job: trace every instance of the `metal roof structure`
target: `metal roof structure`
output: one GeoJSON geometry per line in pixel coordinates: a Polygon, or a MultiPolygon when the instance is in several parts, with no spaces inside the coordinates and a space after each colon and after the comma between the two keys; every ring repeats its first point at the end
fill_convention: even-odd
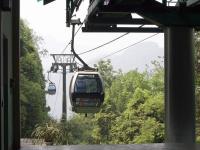
{"type": "MultiPolygon", "coordinates": [[[[85,32],[163,32],[163,27],[170,26],[178,26],[193,27],[196,29],[200,29],[200,19],[197,18],[200,16],[200,0],[164,0],[160,1],[154,0],[90,0],[90,4],[88,9],[88,13],[85,19],[85,27],[81,28],[85,32]],[[142,18],[134,17],[133,18],[133,14],[138,14],[142,18]]],[[[83,0],[66,0],[66,21],[68,28],[70,25],[72,16],[79,8],[83,0]]],[[[47,4],[55,0],[44,0],[44,4],[47,4]]]]}
{"type": "Polygon", "coordinates": [[[162,32],[163,27],[168,26],[185,26],[198,28],[200,25],[200,19],[197,18],[200,17],[200,2],[196,0],[182,1],[183,2],[177,1],[175,6],[170,6],[170,1],[163,0],[162,3],[155,0],[92,0],[88,9],[88,14],[85,21],[85,26],[82,31],[89,32],[147,32],[162,32]],[[136,18],[132,17],[133,12],[143,17],[141,18],[136,18]],[[119,27],[119,25],[126,25],[135,25],[132,27],[119,27]],[[151,26],[155,24],[157,26],[151,26]]]}
{"type": "MultiPolygon", "coordinates": [[[[182,26],[193,27],[197,29],[200,27],[200,19],[197,18],[200,16],[200,0],[162,0],[161,2],[154,0],[90,0],[90,4],[88,10],[88,14],[85,19],[85,27],[82,28],[84,32],[163,32],[163,27],[168,26],[182,26]],[[135,18],[131,15],[136,14],[141,15],[141,18],[135,18]]],[[[77,11],[83,0],[66,0],[66,21],[68,28],[70,25],[71,19],[75,11],[77,11]]],[[[44,0],[44,4],[47,4],[55,0],[44,0]]]]}

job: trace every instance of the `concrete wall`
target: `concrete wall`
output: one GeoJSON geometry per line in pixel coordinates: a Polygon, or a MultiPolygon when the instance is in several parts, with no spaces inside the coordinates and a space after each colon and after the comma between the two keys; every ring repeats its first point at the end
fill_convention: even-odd
{"type": "Polygon", "coordinates": [[[1,88],[1,142],[0,147],[1,145],[1,150],[10,150],[19,148],[19,120],[20,120],[19,115],[19,80],[18,76],[19,72],[19,30],[19,0],[0,0],[1,4],[0,19],[1,28],[0,33],[0,58],[1,82],[0,80],[1,88]]]}

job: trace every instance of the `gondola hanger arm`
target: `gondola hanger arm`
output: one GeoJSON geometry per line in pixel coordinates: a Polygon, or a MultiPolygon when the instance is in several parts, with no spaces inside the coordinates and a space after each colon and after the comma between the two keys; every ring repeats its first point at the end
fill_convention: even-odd
{"type": "Polygon", "coordinates": [[[48,71],[48,76],[47,77],[49,82],[52,83],[52,82],[49,78],[49,73],[52,71],[48,71]]]}
{"type": "Polygon", "coordinates": [[[89,66],[88,65],[75,51],[74,47],[74,43],[75,31],[75,25],[79,25],[82,24],[80,20],[81,19],[77,19],[75,20],[71,20],[72,29],[72,33],[71,48],[71,52],[73,53],[74,57],[76,57],[83,65],[83,67],[78,70],[85,70],[96,71],[96,69],[89,66]]]}

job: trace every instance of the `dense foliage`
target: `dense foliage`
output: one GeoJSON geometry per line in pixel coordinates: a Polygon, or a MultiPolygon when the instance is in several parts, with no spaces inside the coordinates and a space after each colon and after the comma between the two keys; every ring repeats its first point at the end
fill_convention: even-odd
{"type": "MultiPolygon", "coordinates": [[[[154,70],[148,71],[141,73],[136,70],[123,74],[120,72],[114,74],[109,77],[112,78],[112,82],[109,87],[106,88],[106,97],[104,105],[100,113],[96,114],[94,120],[95,125],[92,136],[96,144],[106,143],[113,144],[111,143],[118,144],[141,143],[158,143],[164,141],[164,111],[163,105],[164,101],[163,88],[163,79],[164,75],[163,72],[163,68],[158,62],[153,62],[154,66],[154,70]]],[[[107,68],[110,68],[111,65],[109,60],[105,62],[99,61],[99,68],[102,68],[102,64],[107,64],[107,68]]],[[[107,82],[107,80],[104,81],[107,82]]]]}
{"type": "MultiPolygon", "coordinates": [[[[98,68],[104,79],[105,83],[105,88],[106,94],[105,101],[101,111],[95,115],[91,114],[86,118],[82,115],[76,115],[71,118],[68,122],[61,122],[54,126],[55,130],[59,129],[59,138],[53,139],[54,143],[61,144],[118,144],[141,143],[158,143],[164,141],[164,109],[163,105],[164,101],[163,88],[163,67],[157,62],[153,62],[154,68],[153,70],[147,71],[141,73],[136,70],[124,74],[120,71],[113,71],[113,69],[110,60],[105,61],[101,61],[97,64],[98,68]]],[[[45,124],[38,128],[42,128],[46,129],[45,124]]]]}
{"type": "MultiPolygon", "coordinates": [[[[145,143],[157,143],[164,142],[164,80],[164,72],[163,67],[160,63],[156,61],[152,62],[154,69],[146,71],[141,73],[136,70],[134,70],[124,74],[119,71],[113,71],[111,63],[108,59],[107,61],[100,61],[97,66],[98,66],[106,84],[107,80],[110,83],[106,85],[106,97],[101,111],[95,115],[91,114],[86,118],[82,115],[77,114],[65,123],[57,123],[59,130],[59,138],[54,139],[55,144],[122,144],[145,143]],[[111,72],[106,75],[105,71],[111,72]]],[[[199,108],[197,110],[197,139],[199,139],[199,108]]],[[[198,97],[196,102],[199,102],[198,97]]]]}
{"type": "Polygon", "coordinates": [[[42,72],[42,66],[37,50],[38,50],[38,46],[37,44],[39,39],[27,25],[22,19],[20,22],[20,42],[21,46],[20,67],[20,91],[21,113],[21,136],[24,137],[30,137],[35,125],[41,123],[48,118],[47,110],[46,107],[45,92],[44,87],[45,89],[45,83],[44,78],[42,72]]]}
{"type": "Polygon", "coordinates": [[[195,35],[195,65],[196,79],[195,77],[196,81],[196,132],[197,140],[200,144],[200,32],[197,32],[195,35]]]}

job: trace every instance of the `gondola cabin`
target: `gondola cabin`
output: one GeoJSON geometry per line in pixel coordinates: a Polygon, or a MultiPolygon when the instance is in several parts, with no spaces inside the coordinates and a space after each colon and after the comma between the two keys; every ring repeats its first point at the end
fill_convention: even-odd
{"type": "Polygon", "coordinates": [[[54,83],[49,83],[48,90],[48,94],[51,95],[55,95],[56,91],[56,87],[54,83]]]}
{"type": "Polygon", "coordinates": [[[76,112],[77,113],[95,113],[100,111],[100,107],[102,104],[104,100],[104,92],[103,81],[99,73],[97,72],[88,72],[82,71],[80,72],[76,72],[72,78],[70,84],[69,92],[70,96],[70,99],[72,107],[72,111],[76,112]]]}

